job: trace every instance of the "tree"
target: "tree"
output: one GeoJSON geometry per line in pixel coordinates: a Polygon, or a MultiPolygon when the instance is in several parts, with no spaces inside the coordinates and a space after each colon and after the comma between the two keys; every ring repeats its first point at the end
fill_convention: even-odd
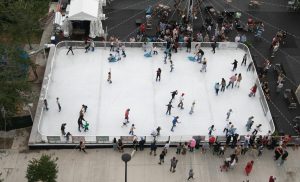
{"type": "Polygon", "coordinates": [[[40,181],[45,182],[55,182],[57,177],[58,169],[58,167],[56,163],[58,159],[59,158],[53,159],[52,160],[51,156],[43,154],[40,159],[35,159],[35,158],[29,161],[29,164],[27,168],[27,172],[26,177],[28,180],[28,182],[36,182],[40,181]]]}
{"type": "Polygon", "coordinates": [[[28,43],[31,49],[31,40],[34,35],[41,32],[42,28],[43,27],[41,23],[42,17],[45,17],[47,15],[49,3],[49,0],[0,0],[0,27],[2,30],[2,35],[9,36],[11,40],[19,42],[24,43],[24,41],[28,43]]]}

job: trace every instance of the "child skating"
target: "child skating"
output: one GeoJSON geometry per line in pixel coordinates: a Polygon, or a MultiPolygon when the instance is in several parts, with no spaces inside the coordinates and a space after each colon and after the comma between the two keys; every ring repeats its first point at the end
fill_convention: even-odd
{"type": "Polygon", "coordinates": [[[123,119],[125,119],[123,123],[123,126],[127,126],[127,125],[129,122],[129,115],[130,109],[128,109],[130,108],[126,109],[125,114],[125,118],[123,119]]]}
{"type": "Polygon", "coordinates": [[[130,129],[129,135],[134,135],[134,129],[136,129],[134,124],[133,123],[130,129]]]}

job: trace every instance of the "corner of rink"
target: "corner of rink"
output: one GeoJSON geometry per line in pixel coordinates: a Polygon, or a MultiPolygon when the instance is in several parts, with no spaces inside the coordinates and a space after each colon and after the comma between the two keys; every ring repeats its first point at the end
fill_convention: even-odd
{"type": "Polygon", "coordinates": [[[66,138],[61,135],[61,123],[66,123],[66,131],[72,134],[71,142],[83,138],[87,141],[99,143],[111,141],[113,137],[129,136],[131,125],[135,126],[134,135],[149,137],[152,131],[161,126],[161,138],[169,137],[172,142],[195,136],[207,136],[211,125],[216,126],[213,135],[222,136],[224,127],[230,122],[234,125],[235,132],[241,135],[251,134],[256,126],[261,124],[258,135],[267,134],[269,130],[274,132],[274,124],[257,76],[254,65],[247,71],[248,65],[253,62],[248,49],[245,45],[234,43],[219,43],[215,54],[211,50],[210,43],[192,43],[192,51],[187,53],[185,47],[180,48],[177,53],[172,52],[171,58],[173,65],[172,72],[169,56],[164,64],[165,55],[163,45],[157,42],[158,54],[147,58],[143,55],[149,52],[152,45],[147,45],[145,53],[142,47],[142,43],[126,43],[125,51],[127,56],[116,62],[108,62],[109,53],[116,54],[105,47],[96,47],[94,51],[86,52],[81,46],[73,46],[74,55],[70,54],[66,55],[68,50],[65,46],[56,47],[53,58],[48,60],[43,86],[44,90],[40,96],[39,113],[35,118],[35,123],[38,123],[37,129],[44,141],[66,142],[66,138]],[[242,74],[239,88],[235,83],[216,96],[215,84],[224,78],[227,86],[230,78],[236,74],[242,74]],[[89,130],[79,132],[78,127],[78,119],[82,104],[88,105],[88,109],[83,118],[89,123],[89,130]],[[207,61],[207,70],[200,71],[203,67],[203,62],[191,61],[188,57],[194,57],[195,44],[199,44],[204,53],[203,59],[207,61]],[[171,91],[179,91],[172,103],[171,115],[166,114],[168,104],[171,99],[171,91]],[[245,126],[249,116],[254,116],[254,123],[251,130],[247,131],[245,126]],[[259,85],[255,97],[249,97],[250,90],[255,84],[259,85]],[[130,108],[128,126],[123,126],[125,111],[130,108]],[[173,118],[179,116],[174,132],[171,131],[173,118]],[[182,93],[184,93],[183,110],[178,107],[182,93]],[[161,69],[161,81],[156,81],[157,68],[161,69]],[[240,65],[246,52],[247,54],[247,62],[245,66],[240,65]],[[49,110],[44,110],[43,99],[47,99],[49,110]],[[232,72],[234,59],[238,61],[236,70],[232,72]],[[109,72],[111,72],[112,83],[107,82],[109,72]],[[56,100],[58,96],[61,107],[60,113],[56,100]],[[232,109],[230,117],[226,120],[228,109],[232,109]],[[193,102],[195,102],[192,115],[190,112],[193,102]]]}

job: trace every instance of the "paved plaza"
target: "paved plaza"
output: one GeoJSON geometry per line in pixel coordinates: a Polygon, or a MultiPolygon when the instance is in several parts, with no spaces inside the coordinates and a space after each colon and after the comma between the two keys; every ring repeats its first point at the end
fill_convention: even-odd
{"type": "MultiPolygon", "coordinates": [[[[295,151],[290,148],[288,149],[289,157],[283,166],[279,167],[272,159],[273,151],[265,150],[261,157],[253,157],[250,151],[244,156],[239,156],[239,161],[234,169],[224,172],[220,172],[219,166],[223,163],[224,158],[212,155],[210,151],[203,155],[198,149],[193,153],[188,152],[187,155],[175,155],[175,148],[170,148],[165,159],[165,163],[160,166],[158,163],[159,159],[159,154],[163,148],[158,149],[158,155],[154,157],[149,155],[149,147],[144,150],[136,152],[132,159],[128,164],[128,182],[182,182],[187,181],[188,171],[192,167],[195,173],[195,179],[189,181],[202,182],[240,182],[248,180],[251,182],[261,182],[268,181],[270,175],[275,175],[277,178],[277,182],[295,182],[299,181],[300,175],[300,167],[297,159],[300,157],[299,149],[295,151]],[[178,157],[177,171],[174,173],[169,172],[170,164],[170,159],[174,156],[178,157]],[[248,177],[245,175],[244,170],[247,162],[254,159],[254,166],[252,171],[248,177]]],[[[85,181],[94,182],[119,182],[124,181],[124,164],[121,159],[121,153],[108,149],[87,149],[87,154],[75,150],[36,150],[19,152],[18,150],[8,150],[0,153],[0,171],[5,182],[22,182],[27,180],[25,178],[28,161],[33,158],[38,158],[43,154],[52,154],[54,158],[58,157],[59,172],[57,182],[81,182],[85,181]]],[[[228,149],[223,156],[227,157],[233,152],[232,149],[228,149]]],[[[133,149],[125,149],[125,152],[131,153],[133,149]]]]}

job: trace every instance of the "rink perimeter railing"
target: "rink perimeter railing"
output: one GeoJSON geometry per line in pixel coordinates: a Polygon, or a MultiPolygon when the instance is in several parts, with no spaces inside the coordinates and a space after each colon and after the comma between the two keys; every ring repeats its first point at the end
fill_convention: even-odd
{"type": "MultiPolygon", "coordinates": [[[[92,136],[88,135],[84,136],[71,136],[68,142],[65,137],[60,135],[46,135],[41,132],[41,123],[43,118],[44,108],[43,100],[47,97],[48,93],[48,89],[52,79],[53,66],[54,62],[57,57],[57,50],[63,47],[67,48],[71,46],[75,49],[84,49],[85,45],[83,41],[63,41],[58,43],[54,49],[50,51],[49,55],[46,69],[37,110],[34,121],[36,123],[37,121],[37,130],[40,140],[40,141],[36,143],[51,144],[73,144],[77,143],[81,140],[83,140],[90,144],[111,144],[114,138],[121,138],[125,144],[128,143],[132,143],[133,139],[133,136],[92,136]]],[[[269,108],[259,80],[257,74],[254,63],[252,67],[252,72],[256,79],[255,83],[258,85],[257,96],[259,96],[260,103],[266,117],[269,122],[271,132],[273,133],[275,131],[275,127],[273,121],[270,110],[269,108]]],[[[200,136],[202,135],[195,136],[189,135],[191,136],[160,136],[156,138],[158,143],[163,143],[167,141],[174,142],[182,142],[189,141],[193,137],[198,139],[202,141],[208,141],[208,136],[200,136]]],[[[242,43],[228,42],[219,42],[217,49],[241,49],[245,51],[248,56],[247,61],[253,61],[253,60],[248,47],[242,43]]],[[[143,42],[121,42],[127,47],[142,47],[146,46],[148,49],[154,45],[159,49],[164,50],[166,46],[166,42],[155,42],[147,43],[145,46],[143,42]]],[[[110,47],[110,42],[99,42],[95,41],[95,47],[101,47],[109,49],[110,47]]],[[[211,47],[211,43],[207,42],[192,42],[192,50],[197,43],[202,47],[211,47]]],[[[136,136],[139,137],[144,137],[147,142],[152,141],[155,139],[151,136],[136,136]]],[[[179,50],[186,48],[185,43],[179,43],[179,50]]],[[[218,136],[219,140],[225,140],[225,136],[218,136]]],[[[32,141],[30,142],[33,144],[35,143],[32,141]]]]}

